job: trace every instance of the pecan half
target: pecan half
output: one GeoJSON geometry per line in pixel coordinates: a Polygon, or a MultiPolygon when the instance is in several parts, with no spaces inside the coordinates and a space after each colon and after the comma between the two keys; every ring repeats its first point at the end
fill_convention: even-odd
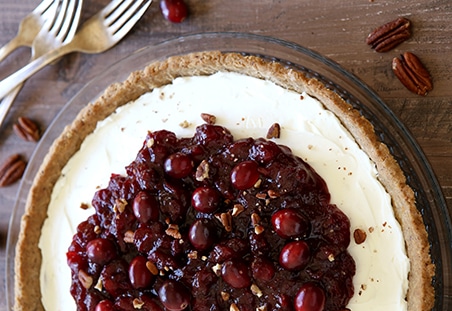
{"type": "Polygon", "coordinates": [[[363,230],[358,228],[357,230],[356,228],[353,234],[354,238],[356,244],[361,244],[366,240],[367,236],[366,232],[363,230]]]}
{"type": "Polygon", "coordinates": [[[408,39],[411,35],[410,27],[411,23],[408,19],[401,17],[395,20],[385,24],[377,28],[370,33],[365,42],[378,52],[386,52],[390,50],[403,42],[408,39]]]}
{"type": "Polygon", "coordinates": [[[201,113],[201,117],[207,124],[211,124],[212,125],[216,123],[216,116],[215,116],[211,114],[205,113],[201,113]]]}
{"type": "Polygon", "coordinates": [[[433,89],[433,86],[430,74],[422,63],[417,56],[410,52],[406,52],[399,58],[394,58],[392,62],[392,68],[394,73],[406,88],[412,92],[416,94],[425,96],[430,91],[433,89]]]}
{"type": "Polygon", "coordinates": [[[17,135],[21,138],[27,141],[37,142],[39,140],[40,136],[40,132],[38,127],[35,122],[34,122],[28,118],[24,117],[19,117],[17,123],[13,125],[13,128],[17,135]]]}
{"type": "Polygon", "coordinates": [[[6,159],[6,160],[0,167],[0,187],[8,186],[12,184],[21,178],[24,172],[26,167],[26,163],[19,154],[15,154],[6,159]]]}
{"type": "Polygon", "coordinates": [[[280,125],[277,123],[273,123],[268,130],[266,137],[267,139],[276,138],[280,138],[280,134],[281,130],[280,125]]]}

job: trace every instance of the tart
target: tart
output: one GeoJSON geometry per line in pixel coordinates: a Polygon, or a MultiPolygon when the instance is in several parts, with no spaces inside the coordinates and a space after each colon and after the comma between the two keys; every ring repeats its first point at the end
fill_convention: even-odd
{"type": "MultiPolygon", "coordinates": [[[[314,78],[306,77],[303,73],[275,62],[268,61],[256,56],[216,52],[203,52],[171,57],[164,61],[153,63],[141,71],[132,73],[127,80],[110,86],[101,97],[81,111],[74,122],[66,128],[60,137],[56,140],[48,154],[33,184],[28,200],[17,247],[16,272],[16,310],[44,310],[49,307],[46,298],[49,294],[44,285],[59,273],[57,269],[51,274],[46,274],[46,267],[49,263],[46,258],[48,249],[56,249],[52,244],[50,248],[44,244],[49,243],[47,212],[60,194],[66,196],[59,186],[65,183],[65,177],[69,172],[67,166],[80,153],[93,151],[84,149],[84,145],[99,124],[117,116],[129,113],[127,109],[130,102],[142,102],[146,96],[152,96],[145,103],[160,99],[175,97],[179,92],[179,84],[183,85],[187,81],[200,79],[207,89],[210,85],[207,79],[220,77],[220,84],[216,84],[215,94],[224,79],[233,79],[237,85],[245,84],[257,89],[257,93],[270,87],[289,92],[298,99],[297,106],[302,107],[309,97],[323,110],[310,117],[306,124],[312,125],[311,121],[318,119],[321,125],[314,132],[326,125],[321,117],[332,114],[344,131],[338,139],[343,140],[346,136],[358,146],[358,153],[366,155],[370,165],[370,171],[374,170],[375,179],[384,191],[378,194],[379,199],[388,200],[391,214],[386,216],[370,226],[364,217],[357,217],[347,211],[347,204],[343,204],[339,198],[332,195],[332,203],[336,204],[350,219],[349,237],[351,241],[346,254],[350,253],[356,263],[356,274],[352,290],[352,297],[347,298],[348,307],[352,310],[368,310],[370,306],[378,306],[381,302],[379,292],[388,282],[384,275],[368,275],[359,280],[359,273],[369,268],[363,262],[360,254],[367,253],[371,257],[378,257],[386,247],[376,248],[366,244],[377,232],[381,235],[390,234],[381,241],[399,240],[401,247],[400,257],[390,258],[389,265],[395,264],[400,270],[401,277],[396,281],[395,287],[399,295],[399,303],[392,306],[396,310],[431,310],[434,300],[434,294],[432,283],[434,268],[430,258],[427,234],[420,214],[416,208],[413,190],[407,185],[403,172],[385,145],[381,143],[375,134],[371,123],[362,116],[338,95],[314,78]],[[38,262],[31,266],[29,262],[38,262]],[[166,89],[167,86],[175,89],[166,89]]],[[[150,119],[148,138],[144,132],[138,139],[145,140],[144,148],[152,148],[150,141],[157,140],[153,136],[159,129],[152,123],[158,118],[163,125],[160,129],[165,131],[165,125],[176,122],[177,127],[194,132],[197,124],[202,134],[202,120],[196,121],[175,118],[172,114],[158,114],[152,106],[147,109],[159,116],[150,119]]],[[[261,117],[253,119],[247,115],[234,121],[238,128],[261,129],[252,135],[256,139],[267,134],[261,130],[269,127],[274,123],[269,121],[264,125],[261,117]]],[[[290,147],[302,163],[306,163],[307,167],[316,162],[314,154],[304,153],[297,154],[296,146],[302,143],[307,150],[317,148],[316,139],[325,135],[319,130],[318,136],[313,138],[312,143],[292,141],[290,147]]],[[[216,112],[209,116],[216,116],[218,124],[222,125],[222,116],[229,113],[224,104],[217,114],[217,105],[193,106],[196,114],[216,112]]],[[[156,286],[152,293],[161,300],[152,300],[149,304],[163,305],[168,309],[179,309],[165,304],[163,296],[159,294],[162,288],[180,286],[170,282],[156,286]]],[[[317,165],[316,170],[322,171],[322,166],[334,165],[336,170],[341,171],[342,180],[359,172],[347,166],[339,166],[335,163],[325,162],[317,165]]],[[[280,121],[278,112],[271,116],[281,125],[281,137],[290,132],[290,120],[295,118],[289,110],[288,117],[280,121]]],[[[72,276],[82,283],[87,280],[95,283],[86,285],[88,288],[97,286],[100,293],[105,289],[105,282],[98,282],[102,278],[90,279],[90,275],[78,275],[72,276]]],[[[179,280],[173,271],[167,271],[164,266],[158,267],[157,277],[169,281],[179,280]]],[[[94,210],[89,199],[79,198],[79,209],[89,207],[80,219],[86,219],[94,210]]],[[[227,307],[232,309],[246,306],[236,297],[226,297],[227,307]]],[[[192,104],[185,106],[182,101],[174,103],[172,110],[184,115],[192,104]]],[[[288,243],[299,243],[306,238],[305,233],[297,237],[278,236],[288,243]]],[[[119,167],[126,167],[131,163],[130,152],[123,152],[129,154],[126,158],[119,155],[119,167]]],[[[91,250],[96,247],[86,246],[87,256],[94,260],[94,265],[101,261],[91,250]]],[[[263,92],[255,107],[261,107],[265,111],[267,93],[263,92]]],[[[327,189],[331,189],[336,183],[341,184],[341,180],[331,181],[319,171],[320,176],[326,180],[327,189]]],[[[66,249],[57,246],[59,252],[74,251],[72,242],[67,240],[66,249]]],[[[136,309],[142,308],[146,301],[132,299],[132,306],[136,309]]],[[[214,223],[215,211],[212,211],[213,217],[199,222],[199,226],[208,226],[209,221],[214,223]]],[[[278,303],[272,302],[270,309],[283,309],[281,299],[278,303]]],[[[248,291],[252,291],[254,276],[245,282],[248,291]]],[[[127,139],[117,141],[121,144],[120,149],[129,149],[127,139]]],[[[103,191],[90,186],[91,196],[98,195],[103,191]]],[[[292,308],[295,294],[290,292],[288,311],[292,308]]],[[[103,227],[95,225],[93,231],[101,237],[103,227]]],[[[269,224],[265,229],[278,235],[278,229],[269,224]]],[[[234,294],[234,291],[220,289],[217,294],[222,300],[221,293],[234,294]]],[[[238,139],[245,139],[249,131],[242,133],[237,129],[238,139]]],[[[166,230],[172,229],[173,222],[179,221],[170,217],[166,230]]],[[[113,204],[116,208],[134,204],[127,202],[113,204]]],[[[327,299],[333,294],[324,289],[329,286],[321,283],[327,299]]],[[[222,276],[227,288],[234,287],[234,281],[229,282],[222,276]]],[[[69,170],[84,170],[83,166],[72,165],[69,170]]],[[[252,309],[265,308],[264,304],[248,306],[252,309]]],[[[127,132],[127,125],[115,129],[119,132],[127,132]]],[[[326,303],[328,310],[339,310],[337,306],[332,306],[326,303]]],[[[108,185],[108,179],[95,183],[103,183],[102,190],[108,185]]],[[[197,248],[196,242],[192,242],[186,249],[197,248]]],[[[377,214],[382,211],[375,206],[371,212],[377,214]]],[[[251,264],[251,260],[244,255],[243,262],[251,264]]],[[[227,261],[221,261],[221,269],[228,266],[227,261]]],[[[347,153],[349,145],[338,147],[347,153]]],[[[247,163],[250,159],[243,157],[238,162],[247,163]]],[[[109,173],[117,174],[112,167],[108,165],[109,173]]],[[[72,227],[70,236],[76,233],[76,228],[72,227]]],[[[283,263],[278,262],[287,270],[292,270],[283,263]]],[[[186,178],[177,174],[171,178],[186,178]]],[[[242,107],[234,111],[240,115],[242,107]]],[[[281,147],[282,151],[289,153],[286,147],[281,147]]],[[[334,147],[328,147],[325,151],[333,151],[334,147]]],[[[205,246],[198,246],[201,254],[205,246]]],[[[136,258],[127,258],[129,264],[136,258]]],[[[301,120],[305,111],[301,107],[301,120]]],[[[157,264],[159,260],[147,260],[157,264]]],[[[131,153],[136,156],[137,148],[131,153]]],[[[103,253],[109,253],[108,246],[103,253]]],[[[236,189],[245,190],[240,185],[236,189]]],[[[190,235],[188,229],[183,234],[190,235]]],[[[190,287],[189,283],[185,283],[186,288],[190,287]]],[[[339,223],[348,223],[346,219],[339,223]]],[[[296,138],[300,133],[294,132],[296,138]]],[[[226,199],[234,200],[234,196],[226,199]]],[[[69,258],[69,266],[73,263],[69,258]]],[[[334,256],[328,259],[334,261],[334,256]]],[[[281,104],[280,108],[287,109],[281,104]]],[[[279,210],[275,209],[270,215],[279,210]]],[[[312,274],[311,279],[317,278],[312,274]]],[[[277,137],[274,142],[279,143],[277,137]]],[[[170,168],[167,173],[171,175],[170,168]]],[[[94,174],[90,171],[88,176],[94,174]]],[[[277,270],[282,270],[278,265],[277,270]]],[[[283,246],[279,246],[282,252],[283,246]]],[[[194,252],[190,251],[192,257],[194,252]]]]}

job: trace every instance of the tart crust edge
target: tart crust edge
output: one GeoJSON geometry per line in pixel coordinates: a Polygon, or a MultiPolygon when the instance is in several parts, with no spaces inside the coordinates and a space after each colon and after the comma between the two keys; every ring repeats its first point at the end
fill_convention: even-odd
{"type": "Polygon", "coordinates": [[[25,213],[21,221],[21,228],[16,249],[15,269],[16,273],[15,286],[15,301],[14,310],[43,310],[39,277],[42,258],[38,245],[42,226],[47,215],[47,209],[53,188],[58,179],[63,168],[72,156],[80,147],[85,137],[94,131],[98,121],[102,120],[115,111],[119,107],[153,89],[169,83],[178,76],[209,75],[219,71],[232,71],[271,81],[286,88],[299,92],[305,92],[321,101],[325,107],[334,113],[351,133],[360,146],[377,166],[380,181],[391,196],[395,215],[401,225],[411,266],[409,270],[417,272],[409,274],[408,310],[431,310],[434,303],[434,290],[432,284],[435,268],[430,257],[427,233],[420,212],[416,209],[414,192],[406,183],[406,179],[401,169],[385,144],[380,142],[370,122],[336,93],[328,89],[318,80],[306,77],[303,73],[287,68],[276,62],[270,62],[256,56],[246,56],[236,53],[201,52],[171,57],[164,61],[150,64],[144,70],[133,72],[125,82],[114,84],[107,88],[101,97],[81,110],[72,124],[68,125],[60,136],[56,139],[45,158],[35,178],[27,200],[25,213]]]}

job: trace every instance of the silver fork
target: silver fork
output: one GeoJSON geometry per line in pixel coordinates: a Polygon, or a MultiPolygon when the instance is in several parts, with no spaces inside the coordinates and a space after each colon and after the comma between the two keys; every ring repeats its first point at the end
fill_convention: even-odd
{"type": "MultiPolygon", "coordinates": [[[[43,55],[48,52],[61,46],[66,43],[70,42],[74,36],[77,29],[80,17],[83,0],[58,0],[57,2],[58,6],[56,16],[49,18],[35,38],[32,45],[32,54],[31,61],[43,55]]],[[[23,84],[19,84],[17,87],[7,94],[0,104],[0,128],[4,120],[17,95],[20,91],[23,84]]]]}
{"type": "Polygon", "coordinates": [[[98,53],[105,51],[112,47],[122,39],[140,19],[150,5],[153,0],[125,0],[119,1],[113,1],[97,14],[84,23],[71,42],[40,57],[30,63],[15,73],[0,82],[0,98],[2,98],[16,86],[47,65],[62,56],[71,52],[98,53]]]}
{"type": "Polygon", "coordinates": [[[56,14],[56,7],[58,0],[43,0],[33,11],[23,18],[19,25],[18,34],[0,49],[0,62],[13,51],[21,46],[31,46],[36,36],[47,20],[52,17],[56,14]]]}

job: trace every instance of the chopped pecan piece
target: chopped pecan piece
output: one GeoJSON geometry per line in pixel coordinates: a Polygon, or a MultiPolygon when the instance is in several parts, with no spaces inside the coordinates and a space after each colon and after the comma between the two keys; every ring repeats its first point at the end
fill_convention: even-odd
{"type": "Polygon", "coordinates": [[[230,294],[226,292],[223,291],[220,293],[223,300],[224,301],[225,301],[229,300],[230,296],[230,294]]]}
{"type": "Polygon", "coordinates": [[[357,228],[359,229],[355,229],[353,234],[354,238],[356,244],[361,244],[365,241],[367,236],[366,232],[361,229],[357,228]]]}
{"type": "Polygon", "coordinates": [[[175,239],[181,239],[182,237],[182,236],[179,231],[179,226],[175,224],[170,224],[166,230],[165,233],[170,236],[174,238],[175,239]]]}
{"type": "Polygon", "coordinates": [[[235,204],[234,205],[232,211],[232,216],[237,216],[246,209],[244,207],[242,204],[237,204],[239,203],[235,204]]]}
{"type": "Polygon", "coordinates": [[[271,125],[267,133],[266,137],[267,139],[276,138],[280,138],[280,133],[281,129],[279,124],[277,123],[275,123],[271,125]]]}
{"type": "Polygon", "coordinates": [[[133,301],[133,305],[134,309],[141,309],[143,307],[144,303],[141,299],[137,298],[136,297],[133,301]]]}
{"type": "Polygon", "coordinates": [[[207,161],[206,160],[202,160],[202,161],[199,165],[196,170],[195,177],[197,181],[202,181],[207,178],[209,177],[209,165],[207,161]]]}
{"type": "Polygon", "coordinates": [[[261,297],[263,294],[259,287],[256,284],[252,284],[250,288],[252,293],[256,296],[259,297],[261,297]]]}
{"type": "Polygon", "coordinates": [[[90,288],[93,283],[93,278],[88,274],[84,271],[83,270],[79,270],[78,277],[83,287],[87,289],[90,288]]]}
{"type": "Polygon", "coordinates": [[[216,116],[206,113],[201,113],[201,118],[208,124],[215,124],[216,122],[216,116]]]}
{"type": "Polygon", "coordinates": [[[19,154],[15,154],[6,159],[6,160],[0,167],[0,187],[8,186],[19,180],[22,176],[24,172],[26,167],[26,163],[19,154]]]}
{"type": "Polygon", "coordinates": [[[227,232],[231,232],[232,228],[232,214],[228,212],[229,213],[223,213],[215,215],[215,216],[221,223],[227,232]]]}
{"type": "Polygon", "coordinates": [[[115,204],[113,208],[113,209],[115,212],[120,214],[124,212],[126,207],[128,203],[126,199],[120,198],[122,199],[117,199],[115,200],[115,204]]]}
{"type": "Polygon", "coordinates": [[[434,88],[432,83],[430,74],[422,63],[417,56],[410,52],[406,52],[399,58],[394,58],[392,64],[392,68],[394,73],[405,87],[412,92],[416,94],[425,96],[430,91],[434,88]]]}
{"type": "Polygon", "coordinates": [[[124,235],[123,241],[130,244],[134,242],[134,232],[130,230],[129,230],[125,232],[124,235]]]}
{"type": "Polygon", "coordinates": [[[378,52],[386,52],[390,50],[403,42],[408,39],[411,35],[410,27],[411,23],[408,19],[402,17],[387,23],[377,28],[370,33],[365,42],[378,52]]]}
{"type": "Polygon", "coordinates": [[[146,267],[153,275],[157,275],[159,274],[159,270],[158,269],[154,263],[150,261],[147,261],[146,263],[146,267]]]}

